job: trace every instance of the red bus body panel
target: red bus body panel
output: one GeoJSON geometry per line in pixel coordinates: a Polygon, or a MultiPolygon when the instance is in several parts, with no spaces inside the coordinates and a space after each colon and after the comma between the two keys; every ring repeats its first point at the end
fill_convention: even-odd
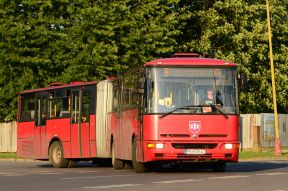
{"type": "Polygon", "coordinates": [[[36,158],[36,156],[35,131],[34,121],[30,121],[32,122],[27,122],[17,123],[17,155],[20,156],[30,158],[36,158]]]}
{"type": "MultiPolygon", "coordinates": [[[[238,122],[238,115],[229,115],[228,120],[222,115],[169,115],[163,118],[158,117],[162,115],[145,115],[143,120],[144,128],[144,157],[141,162],[145,162],[161,160],[223,160],[237,162],[238,160],[239,147],[238,122]],[[206,151],[206,154],[195,156],[184,154],[185,147],[195,143],[199,144],[197,149],[202,149],[206,151]],[[164,143],[164,149],[147,148],[145,145],[148,143],[164,143]],[[191,131],[189,124],[195,123],[200,124],[200,129],[195,132],[191,131]],[[224,143],[229,143],[233,144],[233,149],[228,150],[224,148],[224,143]],[[210,145],[215,145],[215,148],[206,148],[210,145]],[[183,148],[174,148],[178,146],[183,148]],[[173,146],[173,144],[177,146],[173,146]]],[[[140,161],[142,156],[138,156],[140,161]]]]}
{"type": "Polygon", "coordinates": [[[133,134],[136,138],[138,147],[138,161],[141,162],[166,161],[213,161],[221,160],[233,162],[238,162],[239,146],[239,128],[238,115],[229,115],[227,120],[223,115],[169,115],[163,118],[160,118],[161,115],[143,115],[143,136],[141,139],[140,124],[137,120],[137,110],[124,111],[122,115],[122,124],[116,113],[109,113],[110,125],[112,127],[113,141],[115,141],[115,156],[120,159],[127,160],[132,160],[131,154],[132,152],[132,140],[133,134]],[[206,151],[206,154],[202,155],[188,155],[183,152],[187,149],[173,147],[173,144],[179,145],[184,147],[193,144],[200,145],[201,149],[206,151]],[[199,132],[193,134],[189,128],[189,124],[194,122],[201,124],[199,132]],[[164,149],[147,148],[147,143],[164,143],[164,149]],[[233,149],[226,150],[224,146],[225,143],[233,144],[233,149]],[[216,148],[205,148],[211,145],[216,148]]]}
{"type": "Polygon", "coordinates": [[[109,125],[111,128],[111,133],[113,136],[113,140],[115,148],[115,156],[118,158],[126,160],[131,160],[132,158],[132,138],[133,134],[136,134],[139,129],[138,113],[137,109],[130,109],[132,110],[127,110],[122,113],[120,118],[117,113],[110,113],[108,116],[109,125]]]}
{"type": "Polygon", "coordinates": [[[55,119],[47,120],[46,125],[47,132],[46,139],[46,149],[45,147],[46,152],[44,156],[47,158],[48,156],[48,150],[51,142],[53,138],[56,138],[60,140],[62,144],[64,151],[64,156],[68,158],[72,157],[71,156],[71,137],[70,122],[70,118],[65,118],[61,119],[55,119]]]}
{"type": "Polygon", "coordinates": [[[96,146],[95,119],[95,115],[90,115],[90,123],[81,123],[79,130],[78,128],[78,124],[70,124],[70,118],[56,119],[50,119],[46,121],[46,126],[34,126],[35,121],[28,122],[24,122],[18,123],[18,140],[18,144],[17,152],[18,156],[36,159],[48,159],[48,152],[51,141],[56,138],[60,140],[62,144],[65,158],[87,158],[96,157],[96,146]],[[81,144],[79,144],[79,140],[81,140],[81,144]]]}
{"type": "Polygon", "coordinates": [[[218,59],[200,58],[164,58],[162,59],[154,60],[149,62],[144,65],[147,66],[188,66],[224,66],[233,67],[237,66],[237,64],[224,60],[218,59]]]}

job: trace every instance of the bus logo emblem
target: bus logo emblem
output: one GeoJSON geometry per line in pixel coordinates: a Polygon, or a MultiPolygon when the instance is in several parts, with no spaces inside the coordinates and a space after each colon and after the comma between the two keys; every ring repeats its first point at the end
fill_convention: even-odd
{"type": "Polygon", "coordinates": [[[201,126],[201,122],[199,121],[189,121],[189,130],[192,134],[196,134],[200,132],[201,126]]]}

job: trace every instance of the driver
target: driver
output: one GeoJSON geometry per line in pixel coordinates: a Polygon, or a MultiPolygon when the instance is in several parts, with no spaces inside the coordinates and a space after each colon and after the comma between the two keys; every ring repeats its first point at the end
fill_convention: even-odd
{"type": "Polygon", "coordinates": [[[214,99],[214,93],[213,89],[210,88],[206,90],[206,93],[202,98],[201,104],[206,105],[211,105],[215,102],[214,99]]]}

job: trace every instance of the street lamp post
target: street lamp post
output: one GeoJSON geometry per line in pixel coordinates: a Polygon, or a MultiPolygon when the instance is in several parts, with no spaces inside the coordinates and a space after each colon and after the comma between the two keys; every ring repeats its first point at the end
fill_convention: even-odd
{"type": "Polygon", "coordinates": [[[276,94],[275,81],[274,70],[273,55],[271,31],[270,17],[270,13],[269,0],[266,0],[267,21],[268,29],[269,47],[269,53],[271,69],[272,88],[273,93],[273,97],[274,115],[275,135],[275,155],[277,156],[281,156],[282,154],[281,146],[280,142],[279,133],[278,119],[277,108],[276,94]]]}

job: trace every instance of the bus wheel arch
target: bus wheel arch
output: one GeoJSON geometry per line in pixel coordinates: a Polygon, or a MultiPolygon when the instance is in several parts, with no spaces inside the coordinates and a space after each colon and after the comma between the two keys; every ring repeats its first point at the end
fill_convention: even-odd
{"type": "Polygon", "coordinates": [[[50,163],[56,168],[65,168],[69,166],[70,160],[64,158],[64,151],[63,146],[60,140],[56,138],[51,141],[49,146],[49,150],[48,154],[50,163]]]}
{"type": "Polygon", "coordinates": [[[132,140],[132,165],[135,171],[135,172],[139,173],[143,173],[147,171],[147,168],[144,163],[138,162],[137,159],[138,152],[136,140],[134,135],[133,137],[132,140]]]}
{"type": "Polygon", "coordinates": [[[120,170],[124,168],[124,161],[120,159],[116,158],[115,153],[115,143],[113,139],[113,136],[111,136],[111,150],[112,166],[113,166],[115,170],[120,170]]]}

